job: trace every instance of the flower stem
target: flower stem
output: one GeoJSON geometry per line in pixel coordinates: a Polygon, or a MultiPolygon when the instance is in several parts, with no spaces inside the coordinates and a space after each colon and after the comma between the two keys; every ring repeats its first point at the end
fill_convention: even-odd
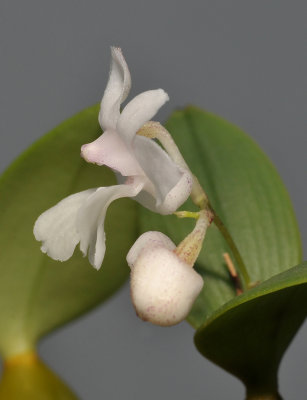
{"type": "Polygon", "coordinates": [[[246,267],[239,251],[232,237],[220,218],[215,212],[214,215],[214,220],[213,220],[215,224],[223,236],[229,246],[236,261],[238,267],[243,279],[245,288],[249,288],[252,286],[250,277],[247,271],[246,267]]]}
{"type": "Polygon", "coordinates": [[[200,253],[207,229],[212,221],[208,218],[208,214],[206,210],[201,210],[198,214],[197,222],[192,232],[187,236],[182,241],[177,247],[174,251],[179,257],[182,260],[191,267],[193,268],[194,264],[200,253]]]}
{"type": "Polygon", "coordinates": [[[199,212],[183,211],[177,211],[172,214],[176,215],[179,218],[189,218],[198,219],[200,214],[199,212]]]}
{"type": "Polygon", "coordinates": [[[242,293],[243,291],[241,282],[236,270],[236,269],[228,253],[224,253],[223,256],[227,267],[229,272],[229,274],[236,290],[237,295],[243,294],[242,293]]]}
{"type": "Polygon", "coordinates": [[[269,393],[259,394],[251,393],[247,393],[246,400],[282,400],[282,397],[278,394],[280,393],[274,392],[276,393],[269,393]]]}

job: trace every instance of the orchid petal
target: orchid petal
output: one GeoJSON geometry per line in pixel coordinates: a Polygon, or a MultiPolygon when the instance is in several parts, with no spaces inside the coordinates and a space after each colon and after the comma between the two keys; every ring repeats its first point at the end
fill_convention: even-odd
{"type": "Polygon", "coordinates": [[[143,180],[135,180],[130,184],[116,185],[114,186],[98,188],[83,204],[78,213],[77,220],[77,229],[80,234],[80,249],[85,256],[88,253],[89,260],[92,266],[98,270],[101,266],[104,256],[106,247],[105,242],[104,222],[107,209],[111,202],[122,197],[133,197],[139,193],[143,186],[143,180]]]}
{"type": "Polygon", "coordinates": [[[147,177],[153,185],[155,192],[150,194],[143,192],[138,195],[137,200],[146,207],[162,214],[170,214],[177,210],[187,199],[191,192],[193,179],[190,173],[175,164],[168,155],[158,144],[151,140],[141,136],[136,136],[134,143],[135,157],[144,171],[147,177]]]}
{"type": "Polygon", "coordinates": [[[192,189],[193,179],[190,173],[186,170],[182,170],[182,176],[176,184],[167,194],[161,203],[156,205],[155,211],[162,215],[166,215],[171,214],[177,210],[188,198],[190,194],[192,189]]]}
{"type": "Polygon", "coordinates": [[[135,158],[127,148],[115,130],[107,130],[97,139],[93,143],[86,144],[81,147],[81,156],[88,162],[100,165],[105,165],[125,176],[142,175],[144,174],[135,158]]]}
{"type": "Polygon", "coordinates": [[[57,204],[40,215],[36,221],[34,227],[34,235],[37,241],[42,241],[41,250],[55,260],[65,261],[72,256],[75,248],[79,241],[79,234],[76,228],[76,218],[78,211],[82,204],[96,189],[90,189],[79,193],[74,194],[64,199],[57,204]]]}
{"type": "Polygon", "coordinates": [[[128,265],[132,268],[143,250],[154,247],[158,246],[166,248],[169,250],[173,251],[176,247],[169,237],[162,233],[157,231],[148,231],[143,234],[138,238],[129,251],[126,258],[128,265]]]}
{"type": "Polygon", "coordinates": [[[160,108],[165,102],[169,100],[167,93],[161,89],[157,89],[144,92],[138,95],[133,99],[129,102],[123,110],[119,118],[117,126],[117,130],[122,139],[124,140],[127,145],[130,145],[133,138],[137,131],[143,124],[151,119],[157,113],[160,108]]]}
{"type": "Polygon", "coordinates": [[[129,70],[120,48],[115,47],[111,47],[111,54],[112,58],[111,63],[109,79],[101,103],[99,118],[99,122],[103,130],[110,129],[115,129],[120,113],[120,104],[126,99],[131,87],[131,78],[129,70]]]}

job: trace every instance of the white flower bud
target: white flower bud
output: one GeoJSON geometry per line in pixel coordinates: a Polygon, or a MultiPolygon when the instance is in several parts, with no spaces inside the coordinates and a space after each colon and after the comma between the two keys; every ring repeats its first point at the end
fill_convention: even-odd
{"type": "Polygon", "coordinates": [[[153,247],[160,246],[164,247],[170,250],[175,250],[176,246],[169,237],[162,233],[157,231],[148,231],[140,236],[131,248],[128,253],[126,258],[127,262],[131,269],[132,269],[140,254],[143,250],[149,247],[153,247]]]}
{"type": "Polygon", "coordinates": [[[200,292],[203,286],[203,279],[193,268],[183,261],[172,250],[175,246],[168,237],[159,232],[147,232],[139,238],[130,251],[128,255],[129,263],[131,267],[131,295],[133,304],[139,317],[154,324],[165,326],[175,325],[186,318],[196,298],[200,292]]]}

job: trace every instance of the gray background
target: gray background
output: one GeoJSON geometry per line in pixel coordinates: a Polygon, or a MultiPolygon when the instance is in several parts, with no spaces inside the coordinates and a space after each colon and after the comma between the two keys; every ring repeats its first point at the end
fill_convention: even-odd
{"type": "MultiPolygon", "coordinates": [[[[122,47],[132,74],[133,86],[131,97],[141,91],[161,87],[169,93],[171,100],[159,114],[161,121],[176,107],[192,103],[218,114],[242,127],[259,143],[276,165],[289,190],[300,222],[303,239],[306,244],[306,118],[306,1],[258,0],[226,1],[118,0],[109,1],[37,0],[18,1],[0,0],[1,80],[0,91],[1,107],[0,170],[4,169],[18,154],[37,138],[74,113],[100,100],[107,80],[109,65],[109,45],[117,45],[122,47]]],[[[138,320],[132,310],[127,285],[117,295],[85,317],[50,335],[40,345],[41,355],[71,386],[84,399],[154,399],[158,398],[189,399],[243,399],[243,387],[238,381],[201,357],[194,348],[192,342],[193,330],[186,322],[170,329],[151,326],[138,320]]],[[[288,351],[281,367],[281,391],[287,400],[306,398],[307,328],[305,324],[288,351]]]]}

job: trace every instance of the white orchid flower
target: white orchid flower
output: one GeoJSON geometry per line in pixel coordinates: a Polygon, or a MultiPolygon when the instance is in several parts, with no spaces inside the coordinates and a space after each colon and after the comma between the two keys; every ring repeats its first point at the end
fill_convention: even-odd
{"type": "Polygon", "coordinates": [[[85,160],[89,162],[108,166],[117,173],[119,184],[114,186],[91,189],[69,196],[50,209],[41,214],[34,225],[34,234],[36,239],[42,242],[41,250],[56,260],[65,261],[71,257],[77,244],[80,243],[80,249],[84,255],[88,254],[90,263],[98,270],[101,266],[105,252],[105,244],[104,221],[107,209],[111,202],[122,197],[133,197],[147,208],[162,214],[171,214],[188,198],[192,187],[192,178],[190,172],[174,163],[166,152],[156,143],[150,139],[136,134],[139,129],[156,114],[159,109],[168,99],[168,95],[161,89],[147,91],[140,94],[130,101],[120,114],[120,105],[126,98],[132,85],[128,67],[120,49],[111,47],[112,59],[109,80],[102,99],[99,117],[99,121],[104,133],[94,142],[82,146],[81,153],[85,160]]]}

